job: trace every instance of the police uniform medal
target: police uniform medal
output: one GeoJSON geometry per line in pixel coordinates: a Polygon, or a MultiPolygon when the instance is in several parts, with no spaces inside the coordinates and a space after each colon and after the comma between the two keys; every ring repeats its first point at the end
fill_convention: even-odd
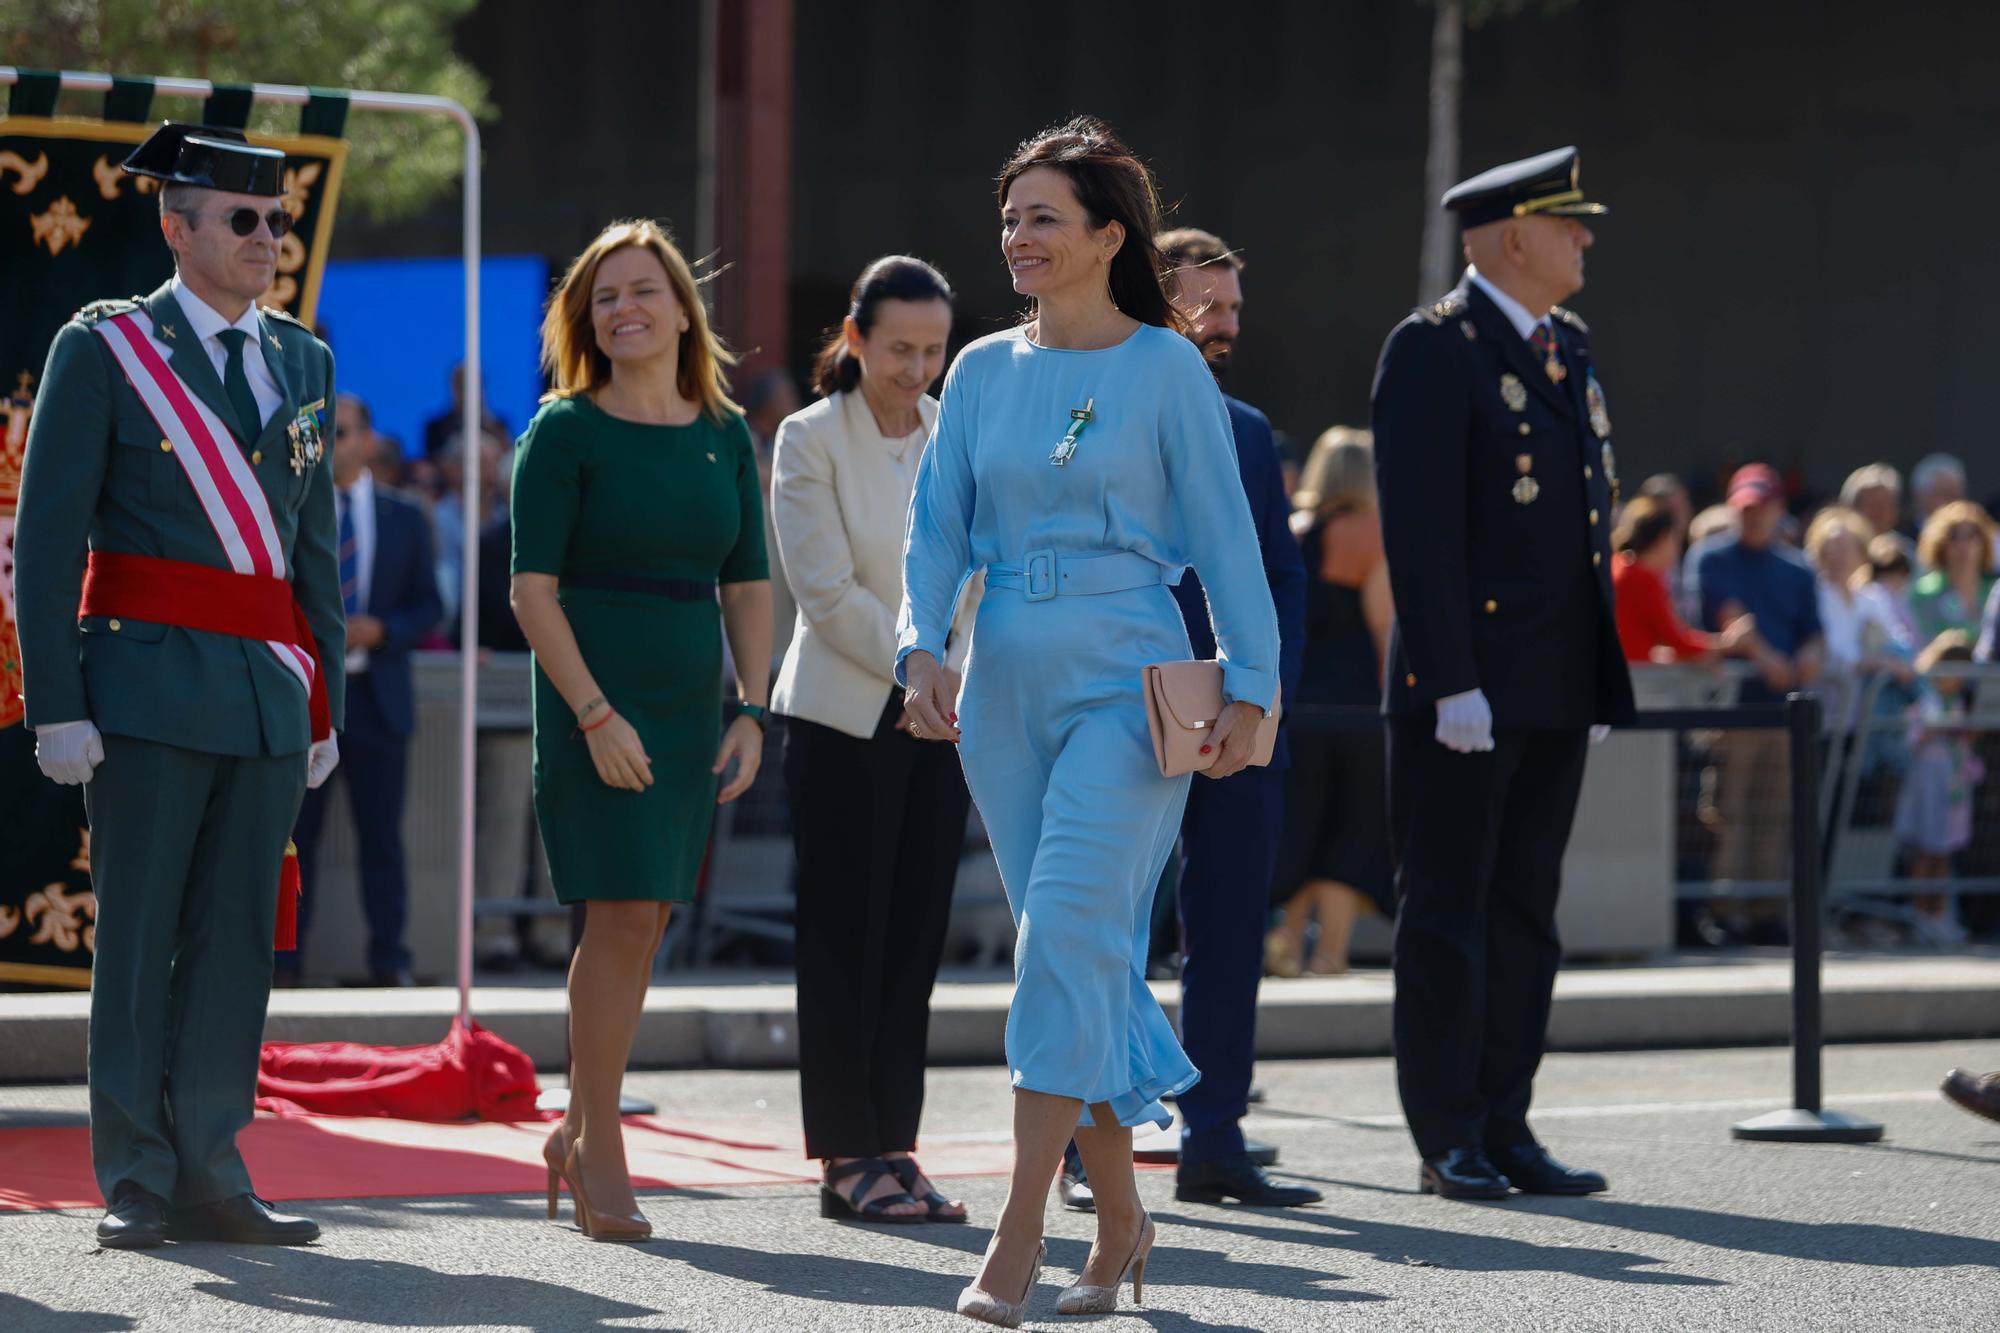
{"type": "Polygon", "coordinates": [[[1516,502],[1522,505],[1532,504],[1538,497],[1540,492],[1539,483],[1532,474],[1533,458],[1531,454],[1523,453],[1516,456],[1515,463],[1520,475],[1512,487],[1511,493],[1516,502]]]}
{"type": "Polygon", "coordinates": [[[1517,413],[1526,411],[1527,401],[1527,393],[1524,385],[1518,376],[1511,373],[1504,373],[1500,381],[1500,391],[1503,401],[1509,410],[1517,413]]]}
{"type": "Polygon", "coordinates": [[[1591,373],[1587,376],[1586,396],[1590,426],[1600,440],[1608,439],[1611,433],[1611,424],[1607,409],[1605,396],[1595,374],[1591,373]]]}

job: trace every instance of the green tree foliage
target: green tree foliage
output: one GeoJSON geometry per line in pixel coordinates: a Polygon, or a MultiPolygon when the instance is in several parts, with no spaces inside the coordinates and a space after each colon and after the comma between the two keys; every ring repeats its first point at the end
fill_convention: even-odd
{"type": "MultiPolygon", "coordinates": [[[[453,26],[478,0],[0,0],[0,63],[35,68],[307,85],[448,96],[483,120],[493,118],[486,79],[452,50],[453,26]]],[[[349,116],[345,136],[351,146],[342,202],[379,221],[410,214],[450,188],[461,172],[462,131],[442,118],[358,111],[349,116]]],[[[267,133],[296,133],[299,108],[261,105],[252,114],[251,129],[267,133]]],[[[176,98],[155,101],[155,118],[189,120],[199,117],[199,102],[176,98]]],[[[66,93],[60,111],[93,117],[101,112],[100,96],[66,93]]]]}

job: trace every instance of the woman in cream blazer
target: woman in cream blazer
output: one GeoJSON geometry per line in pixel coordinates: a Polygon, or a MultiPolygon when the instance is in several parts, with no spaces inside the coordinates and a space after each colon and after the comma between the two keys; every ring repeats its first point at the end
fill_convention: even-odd
{"type": "MultiPolygon", "coordinates": [[[[963,1222],[965,1208],[936,1194],[912,1157],[922,1108],[929,999],[940,957],[970,801],[953,745],[910,735],[894,674],[896,613],[902,599],[902,547],[917,468],[938,408],[926,391],[941,371],[952,322],[952,294],[942,275],[923,261],[892,255],[872,263],[855,284],[848,316],[821,353],[814,385],[826,397],[784,420],[777,434],[771,509],[784,571],[797,604],[796,627],[773,694],[772,710],[788,717],[785,763],[798,865],[796,946],[801,1088],[807,1154],[825,1162],[821,1215],[895,1222],[963,1222]]],[[[946,665],[956,671],[966,653],[979,591],[962,588],[946,665]]]]}

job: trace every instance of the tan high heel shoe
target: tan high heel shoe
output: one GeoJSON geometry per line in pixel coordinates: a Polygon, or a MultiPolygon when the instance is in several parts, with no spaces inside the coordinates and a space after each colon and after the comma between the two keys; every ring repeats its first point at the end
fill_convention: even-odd
{"type": "Polygon", "coordinates": [[[591,1207],[583,1185],[582,1158],[582,1140],[580,1136],[568,1151],[563,1174],[573,1195],[578,1224],[589,1240],[605,1242],[639,1242],[652,1238],[652,1226],[642,1213],[612,1214],[599,1212],[591,1207]]]}
{"type": "MultiPolygon", "coordinates": [[[[547,1171],[547,1214],[550,1221],[558,1219],[560,1185],[566,1178],[566,1167],[569,1149],[565,1124],[558,1122],[553,1132],[545,1142],[542,1153],[547,1171]]],[[[585,1220],[580,1210],[577,1217],[580,1226],[585,1220]]]]}
{"type": "Polygon", "coordinates": [[[1132,1253],[1117,1278],[1108,1286],[1087,1285],[1080,1282],[1065,1288],[1058,1298],[1055,1312],[1060,1315],[1073,1315],[1111,1313],[1116,1311],[1118,1289],[1127,1274],[1132,1278],[1134,1305],[1143,1305],[1143,1276],[1145,1267],[1156,1237],[1156,1229],[1151,1216],[1147,1215],[1132,1253]]]}
{"type": "MultiPolygon", "coordinates": [[[[1046,1254],[1046,1243],[1038,1245],[1037,1255],[1019,1301],[1011,1302],[1000,1299],[973,1283],[963,1288],[956,1302],[956,1313],[969,1319],[1008,1328],[1018,1328],[1023,1321],[1029,1297],[1037,1284],[1046,1254]]],[[[997,1232],[994,1243],[998,1242],[997,1232]]]]}

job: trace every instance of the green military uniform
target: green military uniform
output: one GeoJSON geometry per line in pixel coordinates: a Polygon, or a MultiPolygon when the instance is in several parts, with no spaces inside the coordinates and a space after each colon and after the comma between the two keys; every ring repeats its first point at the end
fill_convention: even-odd
{"type": "Polygon", "coordinates": [[[234,1137],[249,1122],[271,974],[277,891],[286,845],[305,787],[309,730],[307,693],[264,642],[137,619],[77,615],[87,552],[116,552],[229,568],[221,542],[189,478],[95,325],[136,308],[150,315],[173,370],[228,428],[265,495],[295,594],[312,628],[334,727],[341,726],[344,637],[331,469],[310,452],[295,461],[291,427],[302,418],[332,417],[333,369],[330,350],[288,314],[260,311],[261,351],[284,402],[261,426],[242,421],[170,284],[142,300],[96,303],[56,335],[30,427],[16,531],[17,604],[28,725],[36,728],[88,718],[102,732],[104,757],[86,786],[97,916],[89,1060],[94,1169],[106,1199],[133,1185],[184,1208],[253,1192],[234,1137]]]}

